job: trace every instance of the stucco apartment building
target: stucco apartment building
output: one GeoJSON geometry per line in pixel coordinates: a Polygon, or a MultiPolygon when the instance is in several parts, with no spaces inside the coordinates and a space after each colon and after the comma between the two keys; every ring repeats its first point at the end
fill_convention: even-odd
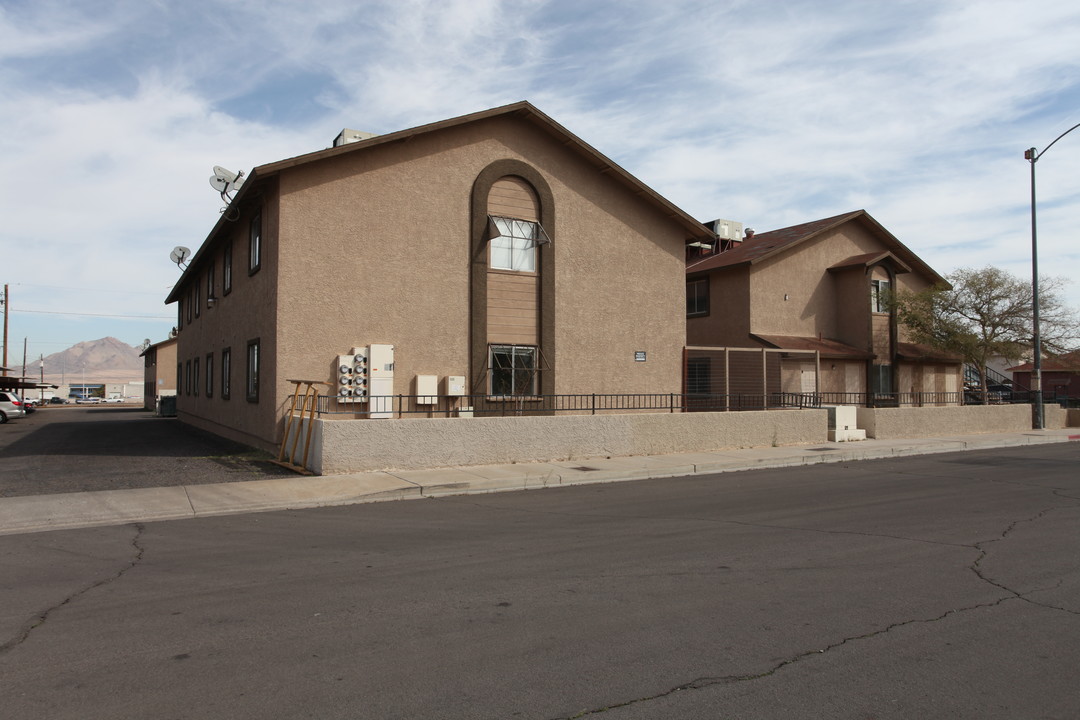
{"type": "Polygon", "coordinates": [[[686,327],[683,301],[686,244],[711,240],[712,232],[530,104],[524,102],[381,136],[344,131],[332,148],[254,168],[165,301],[177,305],[178,416],[184,421],[258,447],[278,444],[296,379],[332,383],[325,409],[344,418],[366,419],[375,408],[370,398],[382,395],[457,395],[519,398],[525,410],[537,395],[680,392],[686,327]]]}
{"type": "Polygon", "coordinates": [[[687,390],[702,392],[833,393],[832,402],[858,403],[860,398],[839,394],[956,393],[961,390],[961,360],[909,342],[887,301],[889,291],[918,291],[945,280],[865,211],[861,210],[756,235],[748,233],[745,240],[717,244],[717,252],[689,259],[687,266],[687,329],[689,346],[753,349],[762,353],[688,351],[687,390]]]}

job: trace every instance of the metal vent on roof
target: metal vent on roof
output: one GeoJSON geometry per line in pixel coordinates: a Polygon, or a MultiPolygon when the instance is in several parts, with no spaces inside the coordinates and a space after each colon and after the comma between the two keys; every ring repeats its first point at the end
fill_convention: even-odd
{"type": "Polygon", "coordinates": [[[346,144],[363,141],[378,136],[374,133],[356,130],[346,128],[342,130],[332,143],[335,148],[346,144]]]}

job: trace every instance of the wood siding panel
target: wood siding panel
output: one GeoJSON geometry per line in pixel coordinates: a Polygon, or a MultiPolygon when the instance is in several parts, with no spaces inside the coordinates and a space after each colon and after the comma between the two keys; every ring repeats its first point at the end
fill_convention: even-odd
{"type": "Polygon", "coordinates": [[[493,216],[508,217],[535,222],[539,221],[538,204],[531,188],[526,182],[519,178],[508,176],[500,179],[492,186],[488,199],[488,213],[493,216]]]}
{"type": "Polygon", "coordinates": [[[487,306],[488,343],[499,343],[529,345],[538,345],[538,277],[534,274],[517,274],[494,272],[489,272],[487,306]]]}

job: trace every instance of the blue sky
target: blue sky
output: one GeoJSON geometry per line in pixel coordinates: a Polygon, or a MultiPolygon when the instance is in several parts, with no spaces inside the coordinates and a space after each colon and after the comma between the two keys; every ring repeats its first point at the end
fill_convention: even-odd
{"type": "MultiPolygon", "coordinates": [[[[1080,120],[1080,7],[1059,0],[851,2],[527,0],[405,0],[340,2],[313,0],[0,0],[0,280],[11,289],[9,367],[21,365],[24,337],[31,358],[109,334],[131,344],[166,338],[175,312],[162,301],[179,273],[167,256],[176,244],[196,249],[218,218],[222,201],[207,183],[214,164],[239,170],[327,147],[342,127],[385,133],[526,99],[698,219],[737,219],[760,232],[863,208],[940,272],[994,264],[1021,276],[1030,276],[1029,146],[1041,149],[1080,120]]],[[[1054,146],[1038,164],[1040,267],[1046,275],[1080,277],[1080,134],[1080,129],[1054,146]]],[[[1080,309],[1080,283],[1067,288],[1069,304],[1080,309]]]]}

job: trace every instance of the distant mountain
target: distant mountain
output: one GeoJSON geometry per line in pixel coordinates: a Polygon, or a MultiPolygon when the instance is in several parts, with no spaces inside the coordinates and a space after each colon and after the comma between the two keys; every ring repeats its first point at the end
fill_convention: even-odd
{"type": "MultiPolygon", "coordinates": [[[[82,383],[84,376],[87,383],[108,383],[140,381],[144,378],[143,359],[139,357],[142,348],[128,345],[113,337],[108,337],[97,340],[81,342],[68,349],[45,357],[44,361],[45,381],[56,384],[82,383]]],[[[27,374],[32,376],[40,370],[35,362],[33,368],[28,367],[27,374]]]]}

